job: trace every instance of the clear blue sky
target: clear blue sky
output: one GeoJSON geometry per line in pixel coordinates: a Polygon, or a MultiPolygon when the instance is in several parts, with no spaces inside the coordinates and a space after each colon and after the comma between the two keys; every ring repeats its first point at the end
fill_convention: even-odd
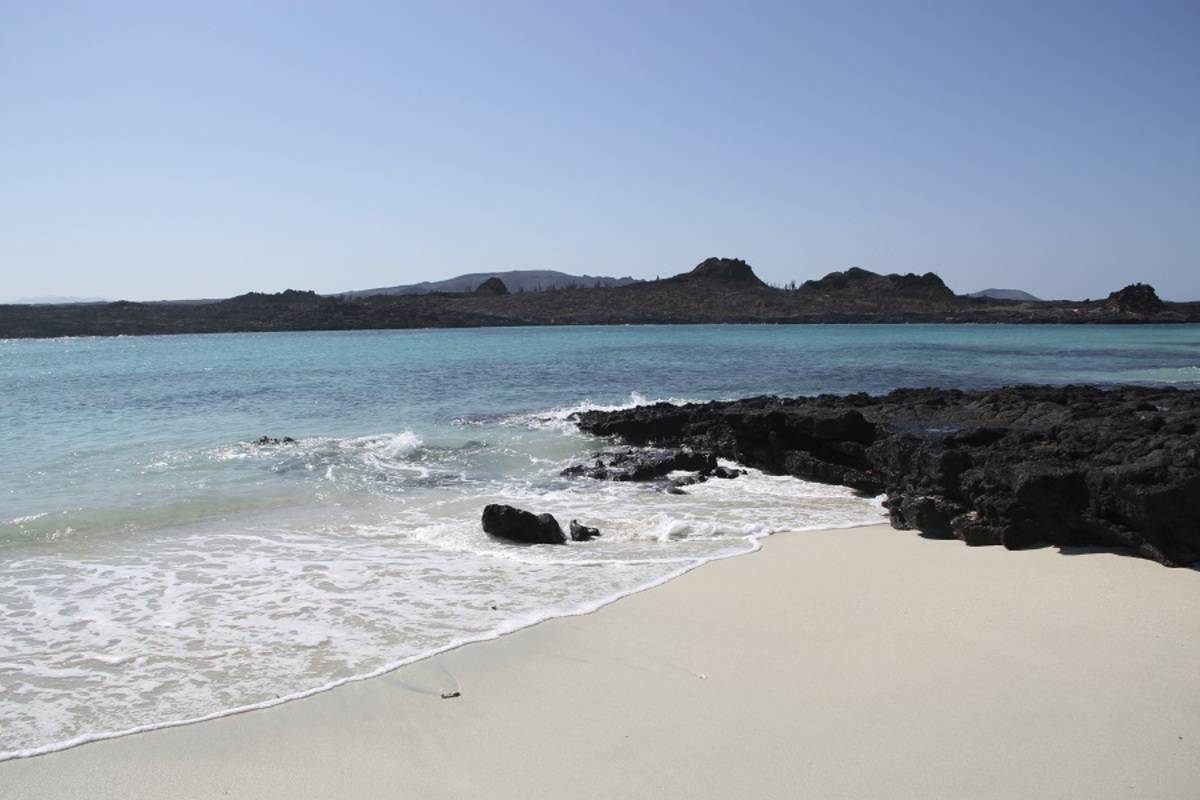
{"type": "Polygon", "coordinates": [[[647,277],[683,271],[709,255],[745,257],[766,281],[802,280],[854,265],[881,272],[936,271],[957,291],[1016,286],[1049,297],[1097,297],[1136,279],[1153,283],[1168,299],[1200,298],[1200,2],[643,3],[551,2],[426,3],[94,2],[0,2],[0,298],[53,294],[139,299],[218,296],[291,287],[333,291],[442,278],[469,271],[533,268],[647,277]]]}

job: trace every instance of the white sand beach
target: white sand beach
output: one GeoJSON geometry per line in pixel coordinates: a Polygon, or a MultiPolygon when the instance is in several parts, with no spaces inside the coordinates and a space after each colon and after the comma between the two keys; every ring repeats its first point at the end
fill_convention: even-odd
{"type": "Polygon", "coordinates": [[[709,564],[663,586],[626,598],[590,615],[549,621],[495,641],[467,646],[375,678],[273,708],[0,764],[0,798],[616,797],[909,798],[1193,798],[1200,794],[1200,573],[1107,553],[1065,554],[1051,548],[1014,552],[931,540],[879,527],[772,536],[759,553],[709,564]]]}

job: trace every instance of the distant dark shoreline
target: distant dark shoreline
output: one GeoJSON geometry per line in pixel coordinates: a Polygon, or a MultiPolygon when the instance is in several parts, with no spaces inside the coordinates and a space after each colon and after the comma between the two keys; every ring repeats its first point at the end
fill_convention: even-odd
{"type": "Polygon", "coordinates": [[[0,305],[0,338],[54,338],[71,336],[160,335],[175,334],[609,325],[695,324],[1169,324],[1200,322],[1200,302],[1164,303],[1149,285],[1132,284],[1102,300],[1028,302],[956,295],[935,275],[883,275],[852,269],[789,289],[770,287],[760,281],[744,261],[710,258],[688,273],[662,280],[624,285],[511,293],[499,280],[491,279],[472,292],[337,297],[292,290],[276,294],[252,293],[209,303],[132,302],[50,305],[0,305]]]}

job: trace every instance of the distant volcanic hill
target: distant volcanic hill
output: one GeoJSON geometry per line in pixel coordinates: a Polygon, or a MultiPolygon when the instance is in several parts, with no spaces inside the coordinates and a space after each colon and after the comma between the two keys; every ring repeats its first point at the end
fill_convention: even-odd
{"type": "Polygon", "coordinates": [[[1025,302],[1043,302],[1042,299],[1022,290],[1012,289],[989,288],[966,295],[971,298],[1014,301],[1025,302]]]}
{"type": "Polygon", "coordinates": [[[831,272],[821,279],[804,282],[799,289],[803,292],[829,294],[851,294],[863,297],[885,297],[947,301],[955,299],[956,295],[944,283],[939,276],[931,272],[919,276],[911,273],[882,275],[856,267],[852,267],[844,271],[831,272]]]}
{"type": "Polygon", "coordinates": [[[507,271],[469,273],[445,280],[345,292],[336,296],[344,298],[357,298],[380,295],[409,295],[445,292],[464,293],[474,292],[483,283],[491,278],[498,278],[511,293],[573,288],[596,288],[620,286],[641,282],[631,277],[613,277],[582,275],[575,275],[553,270],[512,270],[507,271]]]}
{"type": "Polygon", "coordinates": [[[47,295],[45,296],[29,297],[17,298],[11,301],[12,304],[27,305],[58,305],[92,303],[105,303],[112,302],[104,298],[92,297],[84,297],[47,295]]]}

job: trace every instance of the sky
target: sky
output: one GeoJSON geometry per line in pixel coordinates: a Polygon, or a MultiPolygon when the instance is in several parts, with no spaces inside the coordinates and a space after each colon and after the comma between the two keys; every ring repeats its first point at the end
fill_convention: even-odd
{"type": "Polygon", "coordinates": [[[743,257],[768,282],[802,281],[853,265],[878,272],[937,272],[956,292],[1015,287],[1049,298],[1101,297],[1133,281],[1150,282],[1167,299],[1200,299],[1200,2],[844,2],[812,3],[382,2],[22,3],[0,0],[0,298],[61,295],[130,299],[199,298],[295,288],[331,292],[446,278],[465,272],[529,269],[650,278],[683,272],[708,256],[743,257]]]}

